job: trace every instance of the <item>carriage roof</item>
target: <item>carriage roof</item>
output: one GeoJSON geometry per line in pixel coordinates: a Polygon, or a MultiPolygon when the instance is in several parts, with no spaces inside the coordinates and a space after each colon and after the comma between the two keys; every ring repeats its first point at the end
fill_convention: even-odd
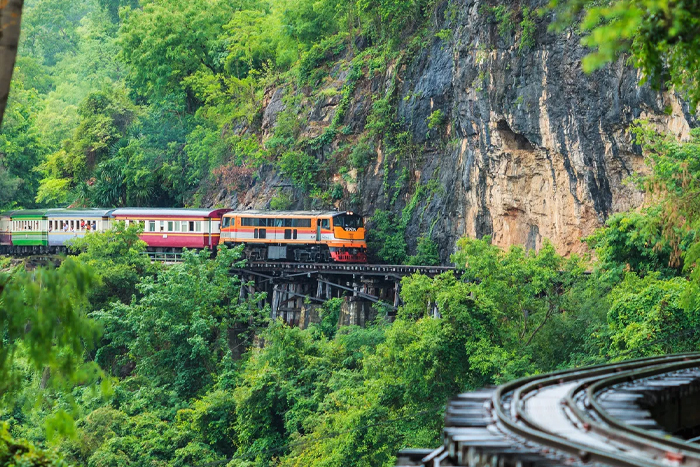
{"type": "Polygon", "coordinates": [[[355,214],[348,211],[284,211],[260,210],[247,210],[245,211],[233,211],[226,213],[227,216],[242,217],[250,217],[254,216],[267,217],[332,217],[345,214],[355,214]]]}
{"type": "Polygon", "coordinates": [[[120,208],[115,210],[111,213],[113,217],[124,217],[134,216],[145,217],[150,216],[163,217],[167,217],[171,216],[176,217],[191,217],[202,218],[219,217],[224,213],[230,211],[227,209],[205,209],[183,208],[120,208]]]}

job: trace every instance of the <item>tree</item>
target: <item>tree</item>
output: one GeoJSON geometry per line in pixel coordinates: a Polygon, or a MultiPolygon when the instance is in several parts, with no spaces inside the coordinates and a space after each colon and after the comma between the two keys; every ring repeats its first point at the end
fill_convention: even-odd
{"type": "Polygon", "coordinates": [[[105,325],[105,336],[114,347],[127,349],[139,375],[149,378],[153,385],[175,391],[183,399],[197,395],[212,383],[223,359],[229,355],[234,337],[243,341],[250,338],[250,333],[264,322],[267,309],[259,309],[258,303],[263,297],[258,293],[239,302],[241,281],[229,273],[230,267],[239,264],[241,248],[231,249],[221,248],[215,259],[210,260],[210,253],[207,249],[198,253],[187,251],[183,254],[183,262],[164,269],[154,277],[144,277],[137,288],[141,296],[129,304],[116,302],[107,309],[93,313],[105,325]]]}
{"type": "Polygon", "coordinates": [[[564,258],[557,254],[552,244],[546,240],[540,250],[527,252],[521,247],[513,246],[506,252],[490,243],[491,238],[487,236],[480,240],[464,238],[458,242],[459,251],[452,256],[452,261],[464,270],[462,279],[472,283],[470,287],[473,292],[488,299],[496,306],[497,318],[506,329],[505,337],[526,346],[530,344],[539,332],[551,318],[565,311],[565,297],[567,292],[583,273],[584,265],[579,257],[564,258]]]}
{"type": "MultiPolygon", "coordinates": [[[[71,197],[77,197],[77,193],[71,192],[82,182],[86,182],[98,165],[112,156],[111,152],[120,146],[127,137],[127,131],[137,118],[140,110],[128,98],[124,89],[118,87],[90,93],[78,108],[79,124],[72,137],[64,141],[60,150],[51,155],[39,166],[44,175],[37,194],[37,201],[59,203],[69,201],[71,197]]],[[[97,188],[97,194],[110,193],[111,189],[117,191],[117,195],[105,196],[99,200],[108,202],[107,206],[119,204],[121,198],[121,183],[110,184],[105,181],[122,175],[112,163],[102,167],[102,173],[108,175],[101,178],[97,188]]]]}
{"type": "Polygon", "coordinates": [[[0,342],[0,392],[6,397],[21,387],[20,374],[14,366],[16,359],[21,355],[34,371],[47,372],[58,385],[62,380],[72,383],[84,380],[89,375],[84,372],[79,372],[82,362],[83,351],[94,344],[99,334],[98,329],[85,313],[86,296],[95,282],[95,276],[90,268],[71,258],[67,258],[58,269],[17,270],[9,274],[0,272],[0,319],[4,337],[0,342]]]}
{"type": "Polygon", "coordinates": [[[181,0],[173,1],[154,0],[145,3],[141,9],[125,10],[119,36],[122,60],[131,66],[130,80],[133,84],[137,92],[155,101],[174,98],[183,104],[194,104],[191,96],[186,96],[186,87],[182,81],[200,70],[215,75],[223,70],[222,56],[227,42],[219,39],[222,28],[234,14],[232,2],[218,0],[209,2],[204,0],[190,1],[181,0]]]}
{"type": "Polygon", "coordinates": [[[0,3],[0,127],[2,126],[3,116],[8,100],[11,82],[19,39],[23,0],[1,0],[0,3]]]}
{"type": "Polygon", "coordinates": [[[91,310],[98,310],[116,301],[127,304],[131,302],[133,295],[137,293],[136,285],[146,276],[153,272],[154,267],[146,253],[146,243],[138,237],[144,231],[140,224],[133,223],[126,227],[124,222],[117,222],[109,231],[89,233],[83,237],[77,237],[68,243],[69,250],[73,253],[78,253],[78,260],[95,269],[100,280],[99,285],[93,287],[89,295],[91,310]]]}
{"type": "Polygon", "coordinates": [[[694,107],[700,100],[700,79],[697,73],[700,69],[700,1],[638,0],[611,0],[602,3],[596,0],[551,0],[549,6],[557,9],[557,21],[554,26],[560,28],[571,24],[583,13],[580,29],[586,34],[582,40],[583,44],[596,49],[583,60],[584,69],[590,71],[600,68],[625,53],[631,54],[632,62],[642,71],[643,81],[651,81],[657,88],[668,83],[689,96],[694,107]]]}
{"type": "Polygon", "coordinates": [[[13,96],[5,112],[4,125],[0,134],[0,162],[7,171],[7,175],[16,182],[13,190],[7,194],[15,205],[26,208],[35,207],[35,201],[36,191],[39,185],[39,175],[36,169],[47,152],[36,124],[38,110],[40,106],[39,98],[35,90],[26,90],[22,81],[15,81],[13,88],[13,96]]]}
{"type": "Polygon", "coordinates": [[[700,312],[697,308],[684,306],[683,298],[691,287],[685,278],[662,279],[658,274],[651,274],[641,278],[630,272],[625,278],[611,293],[612,301],[608,316],[608,321],[610,336],[610,356],[639,349],[637,356],[650,356],[671,353],[693,352],[697,349],[699,340],[697,332],[692,334],[687,331],[697,330],[700,325],[700,312]]]}

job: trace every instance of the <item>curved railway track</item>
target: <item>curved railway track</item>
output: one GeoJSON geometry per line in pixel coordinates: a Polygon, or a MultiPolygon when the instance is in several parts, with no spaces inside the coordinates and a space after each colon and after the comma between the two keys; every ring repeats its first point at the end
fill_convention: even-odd
{"type": "Polygon", "coordinates": [[[683,466],[700,466],[700,444],[695,444],[693,438],[700,433],[700,352],[649,358],[563,371],[521,379],[498,387],[460,395],[447,405],[443,446],[433,451],[409,450],[400,453],[397,465],[450,466],[497,466],[508,467],[592,465],[604,465],[620,467],[683,466]]]}

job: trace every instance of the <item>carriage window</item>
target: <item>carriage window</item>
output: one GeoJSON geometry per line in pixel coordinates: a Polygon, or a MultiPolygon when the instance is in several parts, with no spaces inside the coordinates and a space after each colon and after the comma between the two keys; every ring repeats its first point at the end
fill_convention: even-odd
{"type": "Polygon", "coordinates": [[[284,225],[284,219],[278,218],[276,219],[274,219],[274,226],[277,227],[283,227],[284,225]]]}
{"type": "Polygon", "coordinates": [[[149,231],[151,232],[155,232],[156,230],[156,225],[155,221],[149,221],[149,231]]]}
{"type": "Polygon", "coordinates": [[[284,227],[292,227],[293,220],[289,218],[285,218],[287,219],[284,219],[284,227]]]}
{"type": "Polygon", "coordinates": [[[159,227],[161,232],[165,230],[165,221],[159,221],[160,226],[159,227]]]}
{"type": "Polygon", "coordinates": [[[293,219],[293,227],[305,227],[307,228],[311,227],[311,219],[293,219]]]}
{"type": "Polygon", "coordinates": [[[196,223],[195,221],[195,230],[198,232],[202,232],[202,230],[201,221],[197,221],[196,223]]]}
{"type": "Polygon", "coordinates": [[[173,231],[173,223],[172,221],[168,221],[167,224],[167,229],[169,232],[173,231]]]}
{"type": "Polygon", "coordinates": [[[178,221],[174,222],[174,230],[175,232],[179,232],[180,230],[180,226],[181,226],[180,222],[176,222],[178,221]]]}
{"type": "Polygon", "coordinates": [[[324,229],[330,229],[330,220],[328,219],[321,219],[321,227],[324,229]]]}

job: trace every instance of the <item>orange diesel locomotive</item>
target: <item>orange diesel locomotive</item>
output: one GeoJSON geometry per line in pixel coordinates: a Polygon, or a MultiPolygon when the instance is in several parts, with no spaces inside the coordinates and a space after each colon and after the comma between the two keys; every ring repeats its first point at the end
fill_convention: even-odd
{"type": "Polygon", "coordinates": [[[336,262],[363,263],[367,262],[364,222],[362,217],[352,212],[322,211],[256,211],[228,212],[222,217],[220,243],[230,245],[245,244],[245,256],[251,260],[282,260],[300,262],[336,262]]]}

